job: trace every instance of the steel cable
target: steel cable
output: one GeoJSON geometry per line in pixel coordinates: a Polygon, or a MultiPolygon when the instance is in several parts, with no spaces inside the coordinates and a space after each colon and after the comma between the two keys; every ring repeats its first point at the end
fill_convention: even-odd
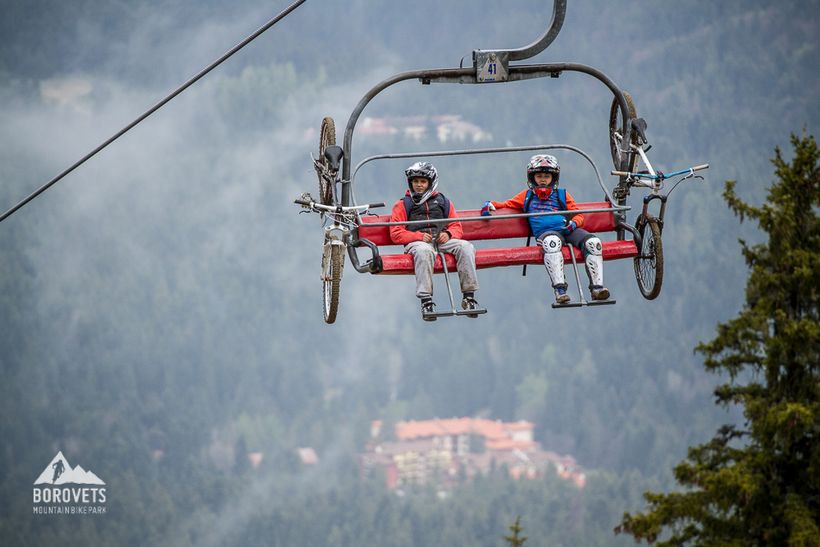
{"type": "Polygon", "coordinates": [[[71,166],[39,188],[0,216],[0,222],[3,221],[88,160],[159,109],[222,63],[285,17],[307,0],[297,0],[257,30],[228,51],[164,98],[136,119],[71,166]]]}

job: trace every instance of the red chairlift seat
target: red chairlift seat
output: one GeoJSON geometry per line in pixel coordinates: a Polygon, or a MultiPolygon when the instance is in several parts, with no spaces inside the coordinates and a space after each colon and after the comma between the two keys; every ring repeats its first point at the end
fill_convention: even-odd
{"type": "MultiPolygon", "coordinates": [[[[539,245],[524,246],[526,239],[530,232],[527,219],[518,217],[491,221],[472,221],[463,223],[464,239],[469,241],[517,239],[522,243],[518,246],[495,248],[476,248],[476,265],[478,269],[529,264],[536,265],[543,264],[543,251],[539,245]]],[[[390,239],[389,226],[366,226],[370,223],[390,222],[389,215],[362,217],[358,235],[360,239],[367,239],[379,247],[396,246],[390,239]]],[[[413,258],[407,254],[380,254],[383,266],[382,275],[414,274],[413,258]]],[[[604,261],[635,257],[639,254],[635,243],[630,240],[606,240],[602,239],[604,261]]],[[[591,212],[584,214],[583,228],[594,233],[614,232],[616,228],[613,212],[591,212]]],[[[607,202],[578,203],[579,210],[610,208],[611,204],[607,202]]],[[[520,214],[521,210],[509,209],[498,209],[492,215],[497,218],[505,215],[520,214]]],[[[459,217],[473,217],[481,215],[479,210],[464,210],[456,212],[459,217]]],[[[448,271],[455,271],[456,265],[454,256],[446,254],[448,271]]],[[[434,269],[437,273],[443,271],[440,258],[437,256],[434,269]]],[[[570,262],[569,247],[563,246],[564,261],[570,262]]],[[[573,248],[577,261],[583,261],[583,256],[579,249],[573,248]]]]}

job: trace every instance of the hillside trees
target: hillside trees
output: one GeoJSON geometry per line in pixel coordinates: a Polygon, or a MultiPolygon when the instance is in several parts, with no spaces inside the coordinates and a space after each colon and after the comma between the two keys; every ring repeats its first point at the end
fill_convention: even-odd
{"type": "Polygon", "coordinates": [[[791,136],[795,156],[789,165],[778,148],[773,160],[777,181],[770,187],[766,203],[758,208],[745,203],[735,194],[735,181],[727,181],[724,197],[737,217],[755,220],[769,239],[753,246],[741,240],[742,252],[751,271],[747,284],[745,306],[734,320],[719,325],[716,339],[698,346],[709,371],[728,373],[729,382],[715,388],[716,401],[722,405],[742,405],[746,427],[723,426],[711,441],[690,449],[687,460],[675,467],[676,480],[687,490],[671,493],[646,493],[649,510],[639,515],[625,514],[617,530],[654,543],[665,530],[671,534],[659,545],[678,545],[684,542],[712,545],[820,545],[820,441],[820,324],[818,320],[818,290],[820,283],[820,225],[817,214],[820,203],[820,155],[814,136],[791,136]]]}

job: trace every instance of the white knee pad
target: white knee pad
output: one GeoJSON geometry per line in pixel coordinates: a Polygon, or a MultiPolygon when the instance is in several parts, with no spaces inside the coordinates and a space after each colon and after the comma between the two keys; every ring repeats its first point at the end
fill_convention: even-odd
{"type": "Polygon", "coordinates": [[[562,241],[560,237],[554,234],[549,234],[544,237],[541,243],[544,250],[544,263],[551,281],[552,286],[565,285],[565,281],[563,268],[564,262],[562,252],[562,241]]]}
{"type": "Polygon", "coordinates": [[[603,286],[603,269],[602,246],[601,240],[596,237],[590,237],[584,243],[585,255],[585,264],[590,283],[590,286],[603,286]]]}
{"type": "Polygon", "coordinates": [[[584,243],[586,254],[600,256],[602,255],[602,245],[601,240],[597,237],[588,237],[584,243]]]}

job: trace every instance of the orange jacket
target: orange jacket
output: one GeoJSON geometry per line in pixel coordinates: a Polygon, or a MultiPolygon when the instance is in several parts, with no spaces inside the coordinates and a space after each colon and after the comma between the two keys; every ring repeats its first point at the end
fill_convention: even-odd
{"type": "MultiPolygon", "coordinates": [[[[405,226],[398,225],[394,226],[390,226],[390,235],[393,243],[404,245],[414,241],[419,241],[423,240],[424,231],[414,231],[408,230],[405,226]]],[[[400,199],[393,206],[390,218],[390,222],[398,222],[407,221],[407,212],[404,205],[404,200],[400,199]]],[[[451,238],[460,238],[464,235],[462,225],[458,220],[447,225],[444,229],[449,232],[451,238]]],[[[454,204],[450,200],[450,210],[448,214],[448,218],[458,218],[454,204]]],[[[409,189],[404,196],[410,196],[409,189]]]]}
{"type": "MultiPolygon", "coordinates": [[[[499,208],[506,208],[519,209],[523,211],[526,195],[529,189],[525,189],[506,201],[491,201],[494,207],[499,208]]],[[[568,191],[565,193],[566,199],[566,206],[567,210],[579,210],[578,206],[568,191]]],[[[575,221],[577,228],[583,227],[584,217],[581,213],[567,219],[567,222],[571,221],[575,221]]]]}

